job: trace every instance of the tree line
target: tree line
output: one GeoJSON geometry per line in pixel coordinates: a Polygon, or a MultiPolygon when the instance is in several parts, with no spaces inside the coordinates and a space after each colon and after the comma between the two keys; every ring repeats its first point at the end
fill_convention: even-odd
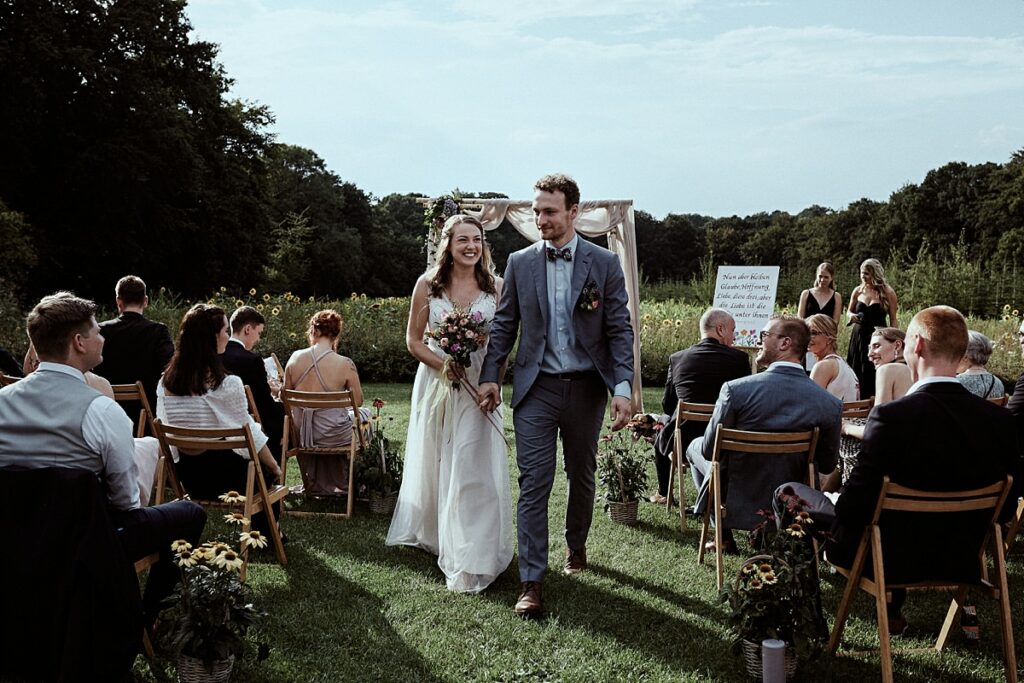
{"type": "MultiPolygon", "coordinates": [[[[315,151],[279,142],[269,131],[275,117],[266,106],[230,98],[231,79],[217,60],[217,45],[195,39],[181,0],[43,0],[0,5],[0,238],[6,257],[0,261],[0,307],[19,305],[58,287],[106,300],[118,276],[131,272],[189,298],[203,297],[222,286],[235,290],[257,287],[304,296],[343,297],[354,291],[376,296],[406,295],[425,264],[423,212],[415,193],[375,197],[331,171],[315,151]]],[[[905,281],[928,289],[928,296],[950,296],[983,314],[1016,297],[1016,271],[1024,262],[1024,148],[1004,163],[951,163],[928,173],[921,183],[900,187],[885,201],[861,199],[840,210],[815,205],[795,214],[777,211],[746,216],[715,217],[681,213],[658,218],[638,208],[636,222],[639,268],[646,283],[704,281],[718,264],[781,265],[780,301],[794,301],[822,259],[839,265],[841,290],[855,286],[857,262],[868,257],[879,258],[905,281]]],[[[488,235],[498,266],[526,240],[505,226],[488,235]]]]}

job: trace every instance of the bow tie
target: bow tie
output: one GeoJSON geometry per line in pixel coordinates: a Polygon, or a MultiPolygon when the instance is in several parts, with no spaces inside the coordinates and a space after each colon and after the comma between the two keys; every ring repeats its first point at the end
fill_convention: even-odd
{"type": "Polygon", "coordinates": [[[557,259],[561,258],[568,262],[572,262],[572,253],[571,249],[567,247],[562,249],[558,249],[547,247],[546,249],[547,255],[547,259],[552,262],[556,261],[557,259]]]}

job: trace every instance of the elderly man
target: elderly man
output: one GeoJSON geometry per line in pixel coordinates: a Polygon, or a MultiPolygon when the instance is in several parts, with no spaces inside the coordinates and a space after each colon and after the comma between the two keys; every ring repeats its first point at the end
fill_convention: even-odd
{"type": "Polygon", "coordinates": [[[53,467],[79,469],[94,473],[106,488],[112,520],[128,560],[133,562],[158,551],[162,560],[151,569],[143,600],[146,621],[151,624],[160,610],[160,601],[171,593],[178,574],[171,558],[170,544],[178,538],[197,544],[205,524],[206,514],[200,506],[190,501],[178,501],[154,507],[140,508],[131,421],[117,403],[86,384],[84,373],[101,362],[104,340],[94,316],[97,305],[66,292],[60,292],[43,298],[27,316],[28,332],[40,360],[37,370],[24,379],[0,390],[0,468],[36,469],[53,467]]]}
{"type": "MultiPolygon", "coordinates": [[[[669,479],[678,405],[679,401],[698,403],[715,403],[724,382],[749,375],[751,370],[749,359],[746,353],[733,347],[735,324],[733,317],[724,309],[712,308],[705,311],[700,320],[702,339],[691,347],[673,353],[670,358],[662,406],[664,413],[672,416],[655,441],[655,461],[658,480],[658,493],[650,499],[652,503],[663,504],[672,484],[669,479]]],[[[682,424],[680,432],[682,442],[685,446],[703,433],[705,424],[701,422],[690,422],[682,424]]]]}
{"type": "MultiPolygon", "coordinates": [[[[842,403],[808,378],[802,364],[810,338],[809,328],[803,320],[794,316],[784,315],[771,319],[760,335],[760,348],[756,358],[759,365],[768,365],[766,372],[727,382],[723,385],[712,417],[703,436],[692,441],[686,452],[698,493],[696,508],[702,514],[709,496],[708,479],[717,427],[767,432],[787,432],[820,429],[815,462],[820,473],[827,474],[834,470],[837,462],[841,423],[842,403]]],[[[800,479],[806,470],[806,457],[797,454],[768,456],[756,454],[730,453],[722,466],[723,477],[729,484],[725,493],[730,528],[752,529],[760,523],[757,511],[771,507],[773,493],[780,483],[800,479]]],[[[723,532],[724,552],[736,552],[736,546],[727,528],[723,532]]]]}
{"type": "MultiPolygon", "coordinates": [[[[796,482],[780,488],[776,495],[776,509],[781,509],[780,496],[789,489],[806,502],[818,529],[832,529],[827,552],[830,562],[850,567],[860,539],[876,508],[883,477],[888,476],[893,483],[924,490],[943,491],[969,490],[990,485],[1010,474],[1019,480],[1019,461],[1013,417],[1005,410],[967,391],[955,376],[968,344],[968,331],[964,318],[956,309],[937,305],[919,312],[908,326],[904,356],[914,382],[904,397],[873,408],[866,424],[860,457],[835,506],[821,493],[796,482]]],[[[952,523],[934,528],[923,528],[912,521],[891,519],[885,527],[905,541],[886,555],[886,576],[913,580],[914,572],[920,568],[921,557],[928,557],[929,570],[938,575],[954,575],[963,571],[964,561],[976,563],[976,557],[963,558],[963,553],[934,551],[952,548],[960,528],[952,523]]],[[[900,611],[906,592],[894,590],[889,608],[890,633],[899,635],[908,627],[900,611]]],[[[1017,499],[1011,495],[1000,517],[1004,522],[1012,515],[1017,499]]]]}

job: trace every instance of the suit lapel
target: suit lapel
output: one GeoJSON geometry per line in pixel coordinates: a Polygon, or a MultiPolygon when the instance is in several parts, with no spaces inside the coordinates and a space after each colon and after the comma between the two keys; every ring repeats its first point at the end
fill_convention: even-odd
{"type": "Polygon", "coordinates": [[[531,260],[532,264],[531,273],[535,283],[539,306],[543,319],[545,331],[547,328],[549,316],[548,306],[547,283],[545,242],[542,240],[537,243],[536,253],[531,260]]]}
{"type": "Polygon", "coordinates": [[[574,260],[570,304],[572,306],[573,316],[575,316],[576,306],[590,272],[592,258],[592,254],[589,243],[579,237],[577,243],[576,256],[574,260]]]}

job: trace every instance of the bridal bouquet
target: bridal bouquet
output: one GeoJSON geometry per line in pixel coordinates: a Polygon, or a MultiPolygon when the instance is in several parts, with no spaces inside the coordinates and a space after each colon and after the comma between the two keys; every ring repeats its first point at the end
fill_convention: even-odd
{"type": "Polygon", "coordinates": [[[455,308],[444,316],[437,327],[429,332],[429,337],[433,338],[444,352],[450,357],[451,362],[465,368],[471,367],[471,354],[481,347],[486,337],[487,327],[482,312],[478,311],[472,313],[455,308]]]}

